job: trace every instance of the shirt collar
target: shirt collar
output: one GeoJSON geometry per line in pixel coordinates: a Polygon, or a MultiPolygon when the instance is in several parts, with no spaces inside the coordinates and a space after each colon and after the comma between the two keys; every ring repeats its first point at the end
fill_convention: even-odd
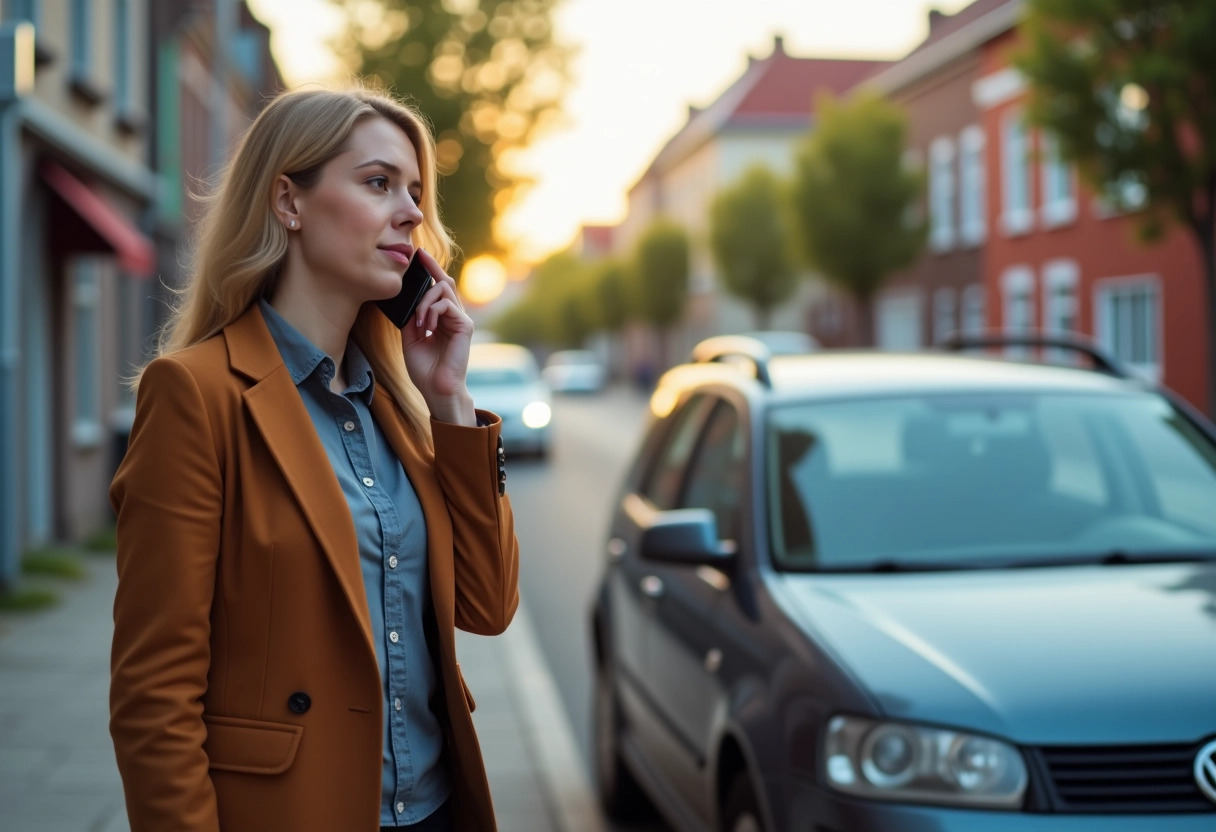
{"type": "MultiPolygon", "coordinates": [[[[334,362],[326,353],[316,346],[297,330],[264,299],[260,299],[259,303],[266,325],[280,352],[294,383],[298,386],[322,367],[327,377],[332,377],[334,370],[334,362]]],[[[370,405],[374,391],[374,375],[370,363],[352,338],[346,345],[347,394],[363,394],[370,405]]]]}

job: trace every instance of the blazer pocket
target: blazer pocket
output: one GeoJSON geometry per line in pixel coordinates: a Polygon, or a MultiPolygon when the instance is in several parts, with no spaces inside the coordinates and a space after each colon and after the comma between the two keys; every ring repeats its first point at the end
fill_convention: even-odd
{"type": "Polygon", "coordinates": [[[465,680],[459,663],[456,664],[457,672],[467,706],[470,713],[474,712],[476,708],[476,703],[469,687],[465,680]]]}
{"type": "Polygon", "coordinates": [[[208,757],[211,769],[244,773],[272,775],[284,773],[293,764],[303,731],[302,726],[232,717],[204,715],[203,720],[208,733],[203,747],[208,757]]]}

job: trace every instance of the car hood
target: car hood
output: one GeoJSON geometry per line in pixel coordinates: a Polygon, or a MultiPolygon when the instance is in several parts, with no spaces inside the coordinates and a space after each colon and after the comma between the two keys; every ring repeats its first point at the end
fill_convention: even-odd
{"type": "Polygon", "coordinates": [[[829,649],[889,717],[968,728],[1031,744],[1144,743],[1189,742],[1216,733],[1216,562],[1196,564],[1102,566],[889,575],[779,575],[772,584],[777,602],[810,635],[829,649]]]}

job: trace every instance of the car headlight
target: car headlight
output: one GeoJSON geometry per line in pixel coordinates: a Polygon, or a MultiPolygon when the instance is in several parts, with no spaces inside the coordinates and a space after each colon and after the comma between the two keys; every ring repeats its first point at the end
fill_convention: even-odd
{"type": "Polygon", "coordinates": [[[985,808],[1016,809],[1021,806],[1028,781],[1026,766],[1019,752],[1012,745],[988,737],[897,722],[838,716],[828,722],[825,755],[828,784],[841,791],[868,798],[985,808]]]}
{"type": "Polygon", "coordinates": [[[549,405],[542,401],[534,401],[525,406],[522,413],[522,421],[528,428],[535,429],[539,429],[548,425],[551,419],[551,410],[549,405]]]}

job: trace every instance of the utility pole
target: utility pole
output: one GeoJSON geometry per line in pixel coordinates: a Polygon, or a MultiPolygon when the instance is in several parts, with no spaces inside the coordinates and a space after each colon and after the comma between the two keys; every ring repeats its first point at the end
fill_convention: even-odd
{"type": "Polygon", "coordinates": [[[20,98],[32,90],[34,81],[34,26],[27,22],[0,24],[0,590],[13,585],[19,575],[21,555],[21,507],[25,502],[18,485],[22,478],[19,406],[22,399],[20,371],[20,228],[22,207],[20,203],[21,172],[20,98]]]}

